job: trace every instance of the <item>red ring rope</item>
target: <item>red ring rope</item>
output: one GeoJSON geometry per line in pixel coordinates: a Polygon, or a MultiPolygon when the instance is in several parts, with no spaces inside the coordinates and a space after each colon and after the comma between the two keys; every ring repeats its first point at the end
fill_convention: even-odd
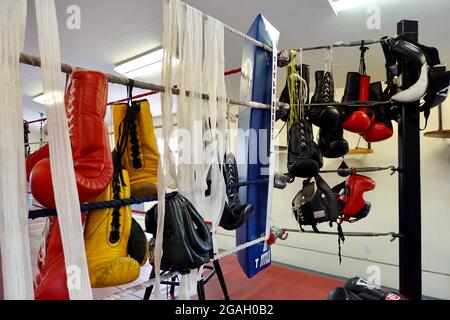
{"type": "MultiPolygon", "coordinates": [[[[160,92],[154,91],[149,91],[132,97],[132,99],[136,99],[144,97],[153,95],[158,93],[160,92]]],[[[239,73],[241,72],[241,68],[237,68],[225,72],[224,75],[226,76],[234,74],[239,73]]],[[[128,98],[124,98],[119,100],[107,103],[107,106],[114,105],[112,104],[128,101],[128,98]]],[[[25,122],[28,124],[30,124],[38,122],[46,121],[48,119],[46,118],[43,118],[34,120],[28,121],[25,122]]]]}

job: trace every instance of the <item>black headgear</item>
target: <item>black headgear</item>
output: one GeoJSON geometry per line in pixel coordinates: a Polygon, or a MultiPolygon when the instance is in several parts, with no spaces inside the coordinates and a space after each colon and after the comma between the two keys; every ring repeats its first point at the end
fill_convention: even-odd
{"type": "Polygon", "coordinates": [[[300,226],[307,225],[311,225],[314,230],[318,232],[316,225],[323,222],[336,222],[339,216],[339,209],[337,199],[334,193],[327,183],[323,180],[318,173],[314,178],[318,190],[314,190],[314,183],[309,180],[304,180],[302,190],[298,192],[292,202],[293,213],[300,226]]]}

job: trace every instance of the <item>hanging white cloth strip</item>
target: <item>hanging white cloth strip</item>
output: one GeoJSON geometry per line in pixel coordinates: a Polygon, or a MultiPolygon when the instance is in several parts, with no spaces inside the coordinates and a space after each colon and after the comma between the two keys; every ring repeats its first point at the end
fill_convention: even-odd
{"type": "MultiPolygon", "coordinates": [[[[164,114],[172,111],[172,100],[170,92],[162,94],[163,130],[163,139],[164,159],[160,164],[158,191],[159,195],[158,216],[158,228],[155,249],[155,273],[158,278],[160,262],[162,255],[162,238],[164,210],[162,203],[165,188],[172,180],[177,182],[178,191],[189,200],[203,217],[209,211],[213,219],[213,234],[217,228],[223,209],[226,197],[225,185],[220,165],[223,161],[224,151],[224,135],[226,128],[226,92],[224,76],[224,25],[214,19],[208,17],[203,27],[203,13],[177,0],[163,0],[164,18],[163,44],[164,56],[162,78],[162,85],[169,88],[178,83],[180,94],[177,100],[177,141],[178,145],[177,172],[170,170],[173,159],[169,144],[173,127],[172,115],[164,114]],[[210,199],[206,200],[205,192],[207,175],[210,168],[212,182],[210,199]],[[208,94],[210,100],[202,101],[202,93],[208,94]],[[190,91],[189,97],[184,93],[190,91]],[[176,59],[179,63],[174,66],[176,59]]],[[[192,271],[187,275],[182,276],[180,283],[180,299],[188,299],[196,293],[196,284],[202,272],[202,268],[192,271]]],[[[159,298],[159,280],[156,278],[156,298],[159,298]]]]}
{"type": "Polygon", "coordinates": [[[64,103],[64,88],[61,73],[60,45],[56,12],[54,0],[35,0],[42,74],[47,118],[52,180],[64,252],[69,294],[72,300],[91,300],[92,296],[86,259],[79,201],[76,185],[71,145],[64,103]]]}
{"type": "MultiPolygon", "coordinates": [[[[204,109],[207,113],[205,122],[206,136],[209,140],[205,150],[205,175],[211,169],[211,191],[209,199],[208,197],[207,209],[212,220],[212,227],[211,231],[213,240],[214,253],[218,253],[218,248],[216,238],[216,233],[223,211],[226,198],[226,192],[225,183],[222,171],[222,166],[225,153],[227,122],[226,115],[227,111],[225,77],[224,54],[224,25],[220,22],[210,17],[205,21],[204,35],[205,39],[203,74],[204,92],[209,95],[209,100],[204,100],[204,109]]],[[[202,178],[205,182],[207,177],[202,178]]]]}
{"type": "MultiPolygon", "coordinates": [[[[177,0],[178,36],[178,43],[180,63],[179,68],[179,83],[180,93],[177,106],[179,142],[178,157],[178,191],[189,200],[201,215],[205,217],[205,200],[206,180],[203,137],[204,131],[204,124],[206,112],[203,107],[202,93],[203,89],[203,61],[203,13],[177,0]],[[185,95],[185,90],[190,91],[189,97],[185,95]]],[[[194,294],[199,274],[198,270],[191,270],[189,274],[181,276],[179,296],[180,299],[188,299],[194,294]]]]}
{"type": "Polygon", "coordinates": [[[1,2],[0,17],[0,141],[0,242],[1,246],[4,298],[8,300],[30,300],[34,299],[28,228],[28,217],[27,194],[25,172],[24,147],[23,149],[24,137],[22,114],[22,101],[19,57],[24,45],[24,39],[27,9],[27,0],[5,0],[1,2]]]}
{"type": "MultiPolygon", "coordinates": [[[[163,251],[163,236],[165,216],[165,197],[166,187],[170,187],[174,190],[177,186],[177,181],[174,157],[174,153],[171,149],[170,142],[174,129],[174,124],[172,112],[173,104],[172,93],[167,90],[161,94],[162,128],[162,139],[160,145],[161,154],[158,165],[157,181],[158,199],[157,230],[157,235],[155,241],[154,261],[155,275],[155,298],[161,301],[160,274],[160,268],[163,251]]],[[[163,53],[163,57],[161,79],[161,84],[166,88],[171,88],[176,84],[177,78],[177,67],[176,60],[178,32],[177,15],[177,2],[162,0],[163,10],[163,35],[162,39],[163,53]]]]}
{"type": "Polygon", "coordinates": [[[178,191],[190,201],[200,214],[204,216],[204,206],[206,182],[204,171],[203,126],[204,116],[206,112],[203,107],[203,101],[201,95],[203,91],[202,70],[203,44],[203,16],[201,12],[181,2],[177,1],[178,11],[178,31],[180,64],[179,68],[180,76],[179,82],[180,94],[178,98],[178,130],[180,142],[178,152],[178,191]],[[186,90],[190,91],[189,98],[185,93],[186,90]]]}
{"type": "Polygon", "coordinates": [[[324,71],[327,72],[333,73],[333,45],[330,45],[330,47],[326,49],[325,53],[324,54],[324,71]]]}

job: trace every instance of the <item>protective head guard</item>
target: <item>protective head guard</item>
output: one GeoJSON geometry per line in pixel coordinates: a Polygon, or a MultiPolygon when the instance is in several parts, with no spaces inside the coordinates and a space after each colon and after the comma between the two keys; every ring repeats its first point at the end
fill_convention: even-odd
{"type": "Polygon", "coordinates": [[[429,73],[430,81],[429,89],[427,93],[424,98],[425,104],[420,108],[425,109],[428,107],[432,108],[438,106],[444,102],[448,95],[450,83],[450,71],[446,71],[446,66],[438,66],[431,68],[429,73]]]}
{"type": "Polygon", "coordinates": [[[292,204],[293,213],[297,221],[301,227],[305,225],[311,225],[314,231],[319,232],[316,226],[319,223],[326,222],[330,222],[330,226],[334,222],[336,222],[339,216],[339,209],[336,197],[332,190],[319,174],[314,176],[317,187],[315,192],[314,183],[308,179],[303,182],[303,187],[293,199],[292,204]]]}
{"type": "Polygon", "coordinates": [[[364,300],[358,296],[348,289],[340,287],[339,287],[332,289],[329,294],[327,300],[335,300],[339,301],[346,300],[364,300]]]}
{"type": "Polygon", "coordinates": [[[426,92],[428,88],[428,73],[429,67],[426,56],[423,50],[417,45],[399,38],[386,38],[382,43],[382,48],[386,58],[386,63],[387,77],[390,88],[388,88],[393,94],[391,98],[394,102],[408,103],[419,100],[426,92]],[[416,83],[405,90],[397,92],[399,89],[398,87],[392,91],[392,87],[394,86],[394,78],[399,75],[399,69],[398,71],[397,61],[403,58],[407,59],[410,62],[417,64],[420,68],[420,76],[416,83]]]}
{"type": "Polygon", "coordinates": [[[277,66],[280,68],[286,67],[290,62],[291,60],[289,52],[286,50],[281,50],[283,51],[279,51],[277,61],[277,66]]]}
{"type": "Polygon", "coordinates": [[[429,87],[428,91],[424,97],[424,102],[419,111],[423,112],[427,122],[429,117],[431,108],[433,108],[441,104],[445,101],[447,97],[449,92],[450,82],[450,71],[446,71],[446,67],[442,65],[430,68],[429,75],[430,80],[429,87]]]}
{"type": "MultiPolygon", "coordinates": [[[[254,211],[253,204],[241,203],[239,197],[239,188],[237,187],[231,188],[227,187],[227,195],[228,201],[225,205],[220,222],[220,226],[227,230],[235,230],[247,221],[252,215],[254,211]]],[[[225,184],[228,186],[239,183],[238,169],[236,159],[233,153],[226,153],[224,160],[224,166],[223,171],[225,184]]]]}
{"type": "Polygon", "coordinates": [[[239,204],[235,206],[231,207],[226,203],[221,217],[220,224],[221,227],[227,230],[235,230],[237,229],[246,222],[247,222],[249,218],[253,215],[254,209],[253,205],[249,204],[239,204]]]}
{"type": "Polygon", "coordinates": [[[354,277],[349,279],[344,283],[343,287],[347,290],[351,292],[356,295],[363,300],[406,300],[401,296],[395,292],[387,290],[383,290],[377,287],[373,284],[363,278],[358,277],[354,277]]]}
{"type": "Polygon", "coordinates": [[[343,221],[355,222],[367,216],[371,207],[371,203],[364,200],[364,192],[372,190],[375,188],[375,183],[371,178],[362,175],[352,174],[347,179],[347,180],[336,186],[332,189],[337,195],[339,199],[340,211],[341,217],[343,221]]]}
{"type": "MultiPolygon", "coordinates": [[[[188,272],[189,270],[197,268],[210,261],[210,253],[212,249],[212,241],[210,232],[203,219],[189,201],[178,193],[173,191],[166,199],[165,208],[166,208],[164,225],[163,244],[163,250],[164,252],[161,263],[161,270],[170,271],[188,272]]],[[[156,238],[157,226],[157,204],[146,213],[145,221],[146,231],[153,234],[152,240],[156,238]]],[[[151,241],[149,250],[154,251],[154,241],[151,241]]],[[[150,257],[154,257],[151,251],[150,257]]]]}

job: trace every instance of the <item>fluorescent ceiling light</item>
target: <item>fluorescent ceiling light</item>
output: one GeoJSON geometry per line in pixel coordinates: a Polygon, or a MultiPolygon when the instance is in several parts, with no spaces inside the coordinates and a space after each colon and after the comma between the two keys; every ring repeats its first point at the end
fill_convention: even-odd
{"type": "Polygon", "coordinates": [[[375,2],[377,0],[329,0],[329,2],[334,11],[337,16],[339,12],[345,11],[362,5],[363,5],[375,2]]]}
{"type": "Polygon", "coordinates": [[[41,93],[33,97],[33,101],[40,104],[53,105],[53,104],[62,103],[64,100],[64,94],[61,92],[57,91],[53,91],[46,94],[42,93],[41,93]]]}
{"type": "Polygon", "coordinates": [[[115,71],[130,78],[133,78],[147,74],[150,74],[161,70],[162,66],[163,54],[163,48],[159,47],[152,50],[139,55],[117,64],[114,68],[115,71]]]}

